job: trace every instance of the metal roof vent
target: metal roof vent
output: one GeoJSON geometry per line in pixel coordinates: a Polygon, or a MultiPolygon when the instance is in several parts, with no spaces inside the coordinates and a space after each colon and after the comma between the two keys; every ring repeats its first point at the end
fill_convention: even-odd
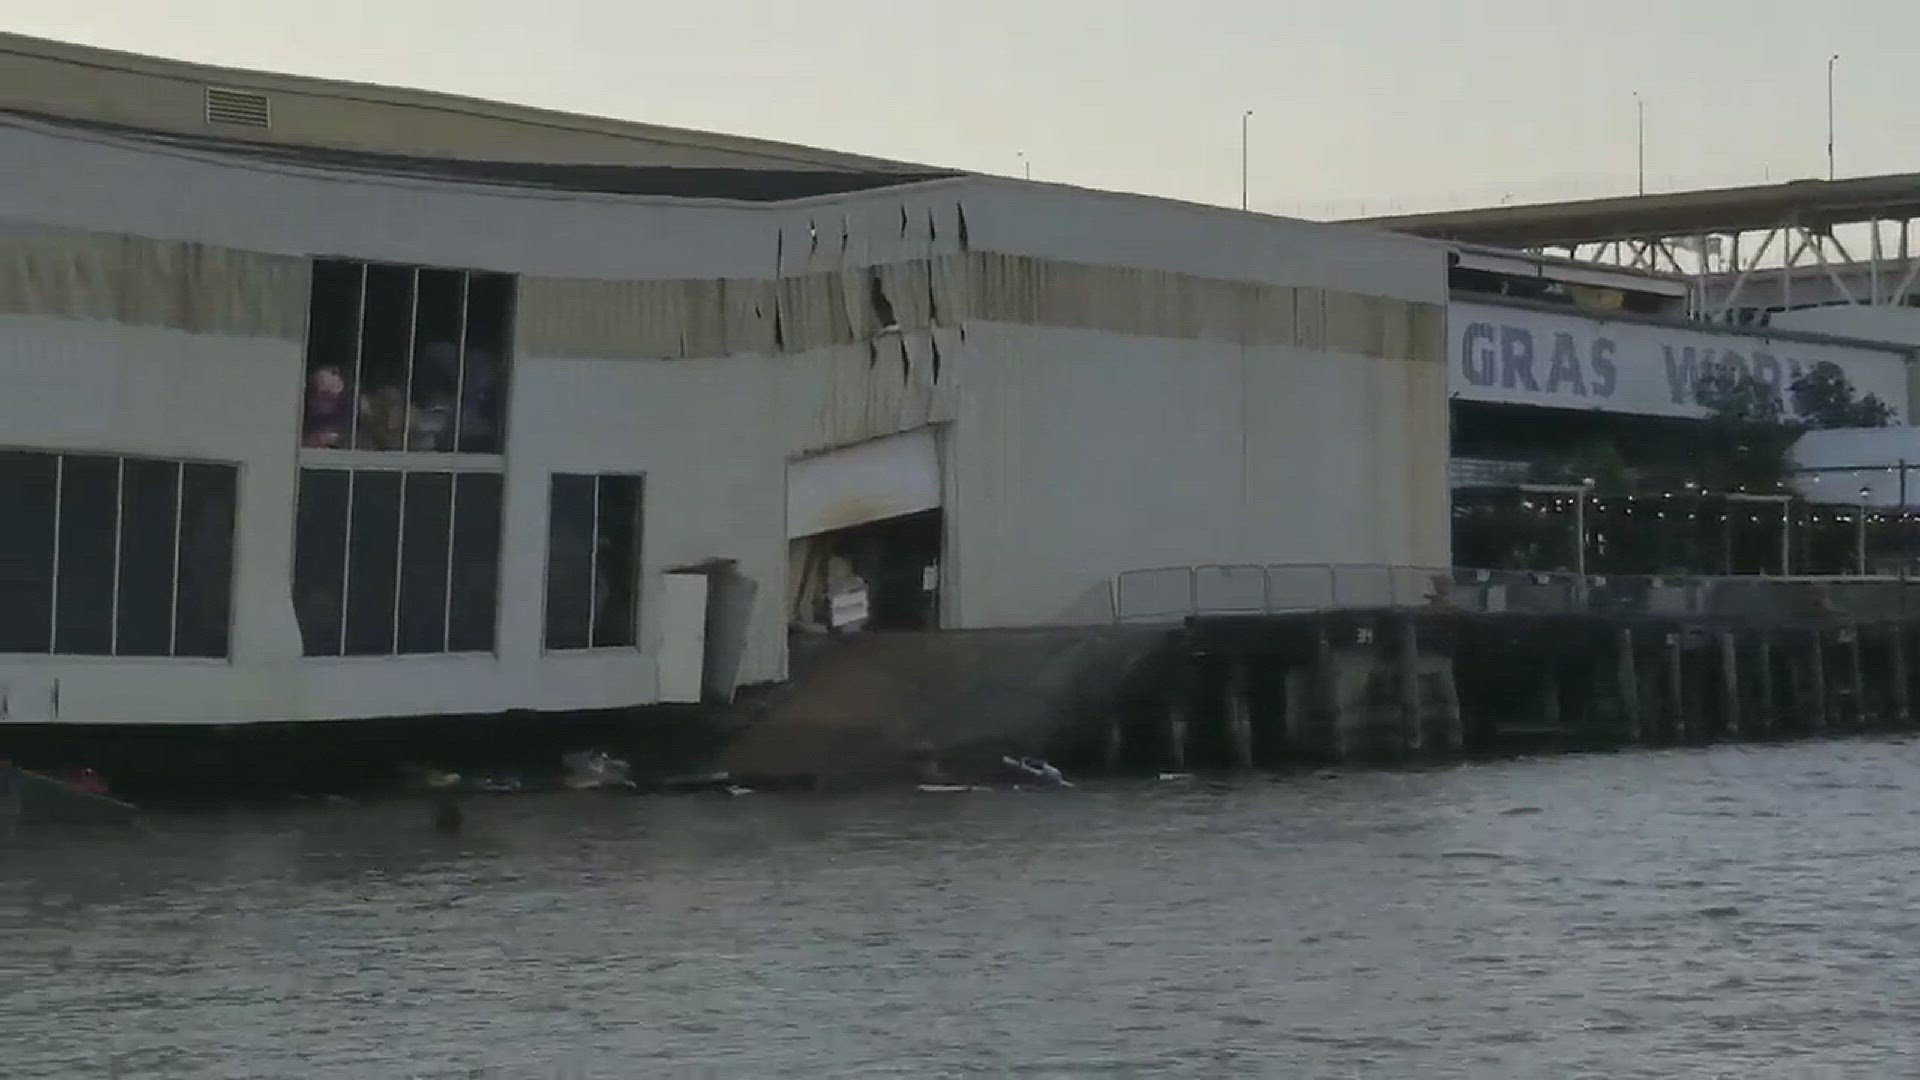
{"type": "Polygon", "coordinates": [[[206,123],[263,128],[271,127],[271,118],[269,101],[266,95],[258,92],[208,86],[204,93],[206,123]]]}

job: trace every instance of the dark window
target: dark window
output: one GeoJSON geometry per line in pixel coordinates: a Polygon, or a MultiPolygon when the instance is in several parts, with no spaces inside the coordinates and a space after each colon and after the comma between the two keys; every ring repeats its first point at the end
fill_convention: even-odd
{"type": "Polygon", "coordinates": [[[301,474],[294,569],[295,603],[308,656],[414,654],[493,650],[502,478],[494,473],[404,472],[387,470],[304,469],[301,474]]]}
{"type": "Polygon", "coordinates": [[[60,480],[59,538],[55,576],[57,607],[54,651],[61,654],[112,655],[114,632],[114,582],[117,547],[120,459],[112,457],[64,456],[60,480]]]}
{"type": "Polygon", "coordinates": [[[306,370],[308,379],[302,443],[308,447],[488,453],[502,452],[507,368],[516,282],[512,275],[327,259],[314,260],[306,370]]]}
{"type": "Polygon", "coordinates": [[[343,448],[352,445],[354,404],[358,399],[356,376],[358,368],[364,264],[316,259],[312,270],[307,356],[307,385],[302,445],[319,448],[343,448]]]}
{"type": "Polygon", "coordinates": [[[500,548],[500,528],[502,508],[502,479],[498,474],[462,473],[456,479],[450,604],[449,649],[455,652],[491,652],[495,647],[495,628],[500,548]]]}
{"type": "Polygon", "coordinates": [[[0,542],[0,652],[50,652],[54,595],[54,558],[58,456],[52,454],[0,451],[0,542]]]}
{"type": "Polygon", "coordinates": [[[551,486],[544,642],[550,650],[627,647],[636,645],[641,543],[642,480],[634,476],[554,475],[551,486]]]}
{"type": "Polygon", "coordinates": [[[640,480],[634,477],[601,477],[599,485],[595,555],[595,602],[592,635],[595,647],[634,646],[637,641],[638,588],[640,580],[640,480]]]}
{"type": "Polygon", "coordinates": [[[347,567],[345,651],[350,655],[381,655],[395,652],[396,591],[402,473],[367,470],[353,473],[347,567]]]}
{"type": "Polygon", "coordinates": [[[468,274],[465,339],[462,360],[462,403],[457,433],[459,451],[476,453],[501,453],[504,443],[507,372],[507,359],[510,346],[515,280],[511,275],[479,273],[468,274]]]}
{"type": "Polygon", "coordinates": [[[295,527],[296,532],[293,580],[295,610],[302,634],[306,656],[331,656],[341,654],[346,564],[347,517],[351,474],[344,470],[302,469],[295,527]]]}
{"type": "Polygon", "coordinates": [[[175,656],[222,657],[229,655],[230,641],[233,555],[238,469],[230,465],[186,464],[182,473],[175,620],[174,652],[175,656]]]}
{"type": "Polygon", "coordinates": [[[446,652],[446,630],[453,478],[449,473],[408,473],[405,478],[403,507],[398,626],[398,651],[404,653],[446,652]]]}
{"type": "Polygon", "coordinates": [[[546,582],[545,643],[548,650],[583,649],[590,644],[591,603],[593,592],[593,521],[596,503],[596,476],[555,475],[551,482],[546,582]]]}
{"type": "Polygon", "coordinates": [[[0,453],[0,651],[86,655],[225,657],[228,651],[236,468],[154,459],[9,451],[0,453]]]}
{"type": "Polygon", "coordinates": [[[124,462],[121,478],[119,532],[120,570],[117,586],[116,654],[130,656],[167,656],[173,653],[173,611],[181,469],[177,462],[129,459],[124,462]]]}

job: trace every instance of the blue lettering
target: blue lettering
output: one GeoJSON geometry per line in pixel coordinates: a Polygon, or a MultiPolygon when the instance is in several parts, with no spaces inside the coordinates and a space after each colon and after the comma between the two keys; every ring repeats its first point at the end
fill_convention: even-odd
{"type": "Polygon", "coordinates": [[[1672,346],[1663,346],[1666,372],[1668,380],[1671,402],[1676,405],[1694,405],[1698,403],[1697,394],[1699,380],[1702,373],[1699,356],[1695,348],[1690,346],[1682,347],[1678,351],[1672,346]]]}
{"type": "Polygon", "coordinates": [[[1495,331],[1492,325],[1484,323],[1475,323],[1467,326],[1463,340],[1462,367],[1464,376],[1472,385],[1485,387],[1493,385],[1496,377],[1496,364],[1495,331]]]}
{"type": "Polygon", "coordinates": [[[1534,361],[1534,343],[1531,333],[1523,328],[1504,326],[1500,328],[1501,384],[1504,389],[1524,388],[1529,391],[1538,392],[1539,388],[1532,369],[1534,361]]]}
{"type": "Polygon", "coordinates": [[[1598,397],[1611,398],[1618,386],[1618,373],[1614,358],[1617,344],[1607,337],[1595,338],[1592,346],[1590,364],[1594,374],[1593,392],[1598,397]]]}
{"type": "Polygon", "coordinates": [[[1575,396],[1586,396],[1587,389],[1579,358],[1579,352],[1571,333],[1556,333],[1547,382],[1547,392],[1559,393],[1563,385],[1571,388],[1575,396]]]}

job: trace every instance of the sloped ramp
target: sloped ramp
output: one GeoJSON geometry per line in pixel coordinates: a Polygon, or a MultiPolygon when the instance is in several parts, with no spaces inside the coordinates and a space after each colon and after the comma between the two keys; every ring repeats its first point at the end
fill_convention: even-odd
{"type": "Polygon", "coordinates": [[[930,749],[948,763],[1001,752],[1038,752],[1055,732],[1114,708],[1131,671],[1168,638],[1165,627],[1103,627],[1035,630],[871,633],[796,646],[793,680],[752,716],[722,757],[722,766],[740,776],[805,778],[830,785],[907,777],[919,753],[930,749]]]}

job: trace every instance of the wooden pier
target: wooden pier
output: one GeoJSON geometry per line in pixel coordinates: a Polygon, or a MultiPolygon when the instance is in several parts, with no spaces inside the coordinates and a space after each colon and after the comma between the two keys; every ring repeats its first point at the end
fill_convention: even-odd
{"type": "Polygon", "coordinates": [[[1852,621],[1822,616],[1796,619],[1625,614],[1522,614],[1403,608],[1290,614],[1197,616],[1171,636],[1156,684],[1142,687],[1100,732],[1080,732],[1078,764],[1125,772],[1281,768],[1323,764],[1408,762],[1465,751],[1665,745],[1805,737],[1906,728],[1912,724],[1920,626],[1906,620],[1852,621]]]}

